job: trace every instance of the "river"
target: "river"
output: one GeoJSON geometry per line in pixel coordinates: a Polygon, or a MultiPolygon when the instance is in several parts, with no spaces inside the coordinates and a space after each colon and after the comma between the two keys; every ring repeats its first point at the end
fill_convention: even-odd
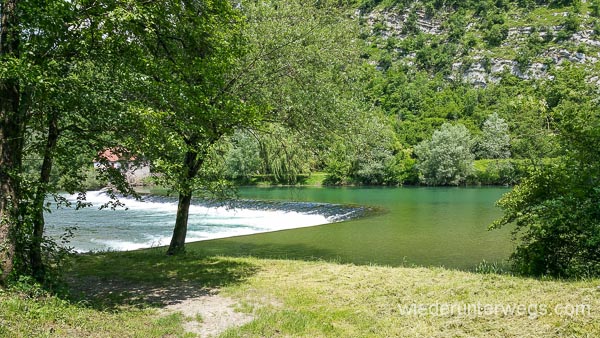
{"type": "MultiPolygon", "coordinates": [[[[189,241],[205,240],[196,247],[208,254],[243,255],[297,259],[320,259],[359,264],[443,266],[453,268],[472,268],[482,261],[497,262],[506,259],[512,250],[509,229],[488,231],[488,225],[502,214],[494,203],[508,188],[453,188],[315,187],[283,188],[243,188],[238,192],[243,201],[224,206],[200,204],[192,206],[188,236],[189,241]]],[[[68,227],[77,226],[69,244],[78,251],[103,250],[128,250],[167,244],[174,220],[176,200],[167,198],[147,198],[146,202],[125,199],[128,210],[102,210],[92,207],[81,210],[57,209],[46,215],[49,235],[56,238],[68,227]]],[[[88,192],[88,199],[97,205],[107,200],[100,192],[88,192]]]]}

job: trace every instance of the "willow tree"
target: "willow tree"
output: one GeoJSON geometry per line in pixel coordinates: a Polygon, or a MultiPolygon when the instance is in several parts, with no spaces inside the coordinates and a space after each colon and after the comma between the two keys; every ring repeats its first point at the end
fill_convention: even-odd
{"type": "Polygon", "coordinates": [[[224,136],[232,134],[236,129],[259,128],[267,122],[282,123],[316,137],[343,126],[354,106],[351,73],[359,61],[355,40],[357,35],[350,18],[344,15],[343,10],[323,2],[309,3],[298,1],[242,1],[233,6],[228,0],[204,1],[191,1],[146,3],[137,7],[131,21],[131,30],[137,32],[140,57],[139,70],[146,82],[138,91],[138,113],[145,122],[145,139],[139,143],[146,157],[153,159],[154,168],[163,182],[178,192],[179,200],[173,235],[167,254],[175,254],[184,250],[189,209],[193,194],[199,190],[213,192],[219,189],[220,176],[210,175],[206,169],[210,151],[224,136]]]}

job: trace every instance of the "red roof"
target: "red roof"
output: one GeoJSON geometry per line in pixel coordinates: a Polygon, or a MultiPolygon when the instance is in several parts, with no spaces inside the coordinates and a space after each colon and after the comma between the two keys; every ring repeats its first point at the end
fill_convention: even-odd
{"type": "MultiPolygon", "coordinates": [[[[122,153],[127,151],[123,149],[116,149],[112,148],[114,149],[107,149],[102,152],[98,154],[98,158],[106,159],[107,161],[111,162],[115,162],[119,161],[126,160],[123,155],[124,154],[122,153]]],[[[128,160],[132,161],[136,159],[135,157],[132,157],[128,160]]]]}

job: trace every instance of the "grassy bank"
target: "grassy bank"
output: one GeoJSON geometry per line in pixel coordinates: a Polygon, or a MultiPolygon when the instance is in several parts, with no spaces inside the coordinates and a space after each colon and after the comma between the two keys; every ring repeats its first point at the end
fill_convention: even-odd
{"type": "MultiPolygon", "coordinates": [[[[473,171],[464,184],[467,186],[477,186],[481,185],[490,186],[502,186],[513,185],[519,182],[526,174],[531,169],[531,165],[527,162],[522,160],[478,160],[474,161],[473,171]]],[[[309,174],[298,175],[295,183],[286,184],[279,181],[271,175],[256,175],[244,180],[233,181],[233,184],[238,187],[280,187],[284,186],[307,187],[312,187],[335,186],[327,183],[328,174],[324,172],[314,172],[309,174]]],[[[144,194],[163,195],[176,195],[176,193],[164,187],[149,184],[149,185],[135,188],[137,191],[144,194]]],[[[421,183],[415,182],[406,182],[402,185],[411,186],[417,186],[421,183]]],[[[355,183],[348,183],[342,185],[351,186],[365,186],[365,184],[355,183]]],[[[95,185],[93,189],[99,189],[95,185]]],[[[383,185],[373,185],[376,186],[385,186],[383,185]]]]}
{"type": "Polygon", "coordinates": [[[313,172],[309,174],[303,174],[299,175],[295,178],[295,182],[291,183],[285,183],[285,181],[278,180],[274,175],[255,175],[247,180],[241,180],[235,183],[241,186],[272,186],[289,185],[312,186],[322,186],[327,176],[327,173],[321,172],[313,172]]]}
{"type": "Polygon", "coordinates": [[[253,314],[254,320],[240,327],[232,327],[220,334],[225,337],[256,336],[356,337],[424,336],[435,337],[543,337],[552,336],[595,337],[600,335],[600,280],[574,281],[543,280],[493,274],[483,274],[439,268],[359,266],[322,262],[207,256],[200,243],[189,246],[188,253],[181,257],[166,257],[161,249],[124,253],[108,253],[77,256],[67,277],[72,294],[64,299],[46,295],[27,286],[0,293],[0,336],[23,337],[35,336],[156,337],[194,336],[184,331],[184,326],[197,321],[202,325],[201,316],[185,316],[178,312],[165,313],[161,308],[216,292],[234,301],[236,311],[253,314]],[[526,306],[510,313],[490,306],[526,306]],[[412,304],[423,307],[412,309],[412,304]]]}

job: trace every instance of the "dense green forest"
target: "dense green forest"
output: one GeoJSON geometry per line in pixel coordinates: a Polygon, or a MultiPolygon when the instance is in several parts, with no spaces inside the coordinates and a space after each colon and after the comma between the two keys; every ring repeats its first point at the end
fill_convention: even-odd
{"type": "Polygon", "coordinates": [[[507,213],[495,226],[516,222],[524,239],[515,256],[521,270],[530,274],[597,275],[600,267],[598,188],[599,110],[600,1],[318,1],[307,4],[300,1],[183,1],[179,2],[61,1],[42,2],[5,0],[1,2],[0,79],[0,241],[1,281],[6,281],[13,270],[45,280],[54,246],[43,239],[45,197],[58,191],[81,192],[79,207],[85,206],[85,193],[91,179],[111,186],[109,193],[136,194],[119,170],[107,165],[93,168],[92,163],[104,149],[114,149],[123,158],[150,163],[155,176],[153,181],[178,193],[179,207],[169,254],[183,252],[190,203],[194,194],[225,198],[234,186],[262,174],[281,184],[295,183],[301,175],[325,171],[327,184],[403,185],[521,184],[499,203],[507,213]]]}

